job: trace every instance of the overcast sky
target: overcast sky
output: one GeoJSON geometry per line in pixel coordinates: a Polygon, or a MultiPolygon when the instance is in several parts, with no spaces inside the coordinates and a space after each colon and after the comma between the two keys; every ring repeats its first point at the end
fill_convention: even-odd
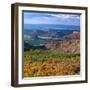
{"type": "Polygon", "coordinates": [[[30,12],[24,12],[24,24],[56,24],[69,25],[80,26],[80,15],[68,14],[56,14],[52,13],[54,14],[48,13],[44,13],[30,12]]]}

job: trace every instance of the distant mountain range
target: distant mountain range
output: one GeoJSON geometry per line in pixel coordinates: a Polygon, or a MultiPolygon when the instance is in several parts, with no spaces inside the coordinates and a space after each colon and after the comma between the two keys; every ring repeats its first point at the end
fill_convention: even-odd
{"type": "Polygon", "coordinates": [[[79,31],[75,30],[32,30],[34,31],[29,30],[25,30],[24,33],[24,40],[37,39],[60,39],[73,38],[77,38],[75,39],[80,38],[80,31],[78,30],[79,31]]]}
{"type": "Polygon", "coordinates": [[[37,30],[35,29],[44,30],[48,30],[53,29],[56,30],[54,29],[59,30],[80,30],[80,26],[71,25],[67,25],[55,24],[24,24],[24,30],[37,30]]]}

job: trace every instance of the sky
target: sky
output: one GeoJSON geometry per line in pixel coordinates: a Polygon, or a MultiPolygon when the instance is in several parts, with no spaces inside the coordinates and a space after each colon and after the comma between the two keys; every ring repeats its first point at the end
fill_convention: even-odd
{"type": "Polygon", "coordinates": [[[67,14],[57,13],[59,14],[51,13],[46,13],[32,12],[24,12],[24,24],[54,24],[67,25],[80,26],[80,15],[72,14],[67,14]]]}

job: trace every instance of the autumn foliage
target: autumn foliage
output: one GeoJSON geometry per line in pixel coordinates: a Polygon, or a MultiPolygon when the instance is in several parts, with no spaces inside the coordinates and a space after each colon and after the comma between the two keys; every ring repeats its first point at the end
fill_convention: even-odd
{"type": "Polygon", "coordinates": [[[53,52],[49,50],[50,51],[46,50],[47,51],[43,50],[31,50],[33,49],[30,50],[25,52],[24,55],[24,77],[32,77],[47,76],[57,76],[72,75],[79,75],[80,73],[80,55],[79,53],[75,54],[77,53],[74,54],[72,53],[68,53],[54,52],[53,50],[53,52]]]}

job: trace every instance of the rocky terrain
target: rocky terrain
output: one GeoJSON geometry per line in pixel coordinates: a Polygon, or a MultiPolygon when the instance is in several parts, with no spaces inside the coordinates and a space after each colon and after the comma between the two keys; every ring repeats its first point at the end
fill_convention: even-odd
{"type": "Polygon", "coordinates": [[[73,53],[80,53],[80,40],[74,39],[70,40],[66,40],[58,42],[53,42],[46,44],[46,47],[51,50],[53,51],[60,52],[73,53]]]}
{"type": "Polygon", "coordinates": [[[64,39],[80,39],[80,32],[74,31],[74,32],[68,35],[64,36],[64,39]]]}

